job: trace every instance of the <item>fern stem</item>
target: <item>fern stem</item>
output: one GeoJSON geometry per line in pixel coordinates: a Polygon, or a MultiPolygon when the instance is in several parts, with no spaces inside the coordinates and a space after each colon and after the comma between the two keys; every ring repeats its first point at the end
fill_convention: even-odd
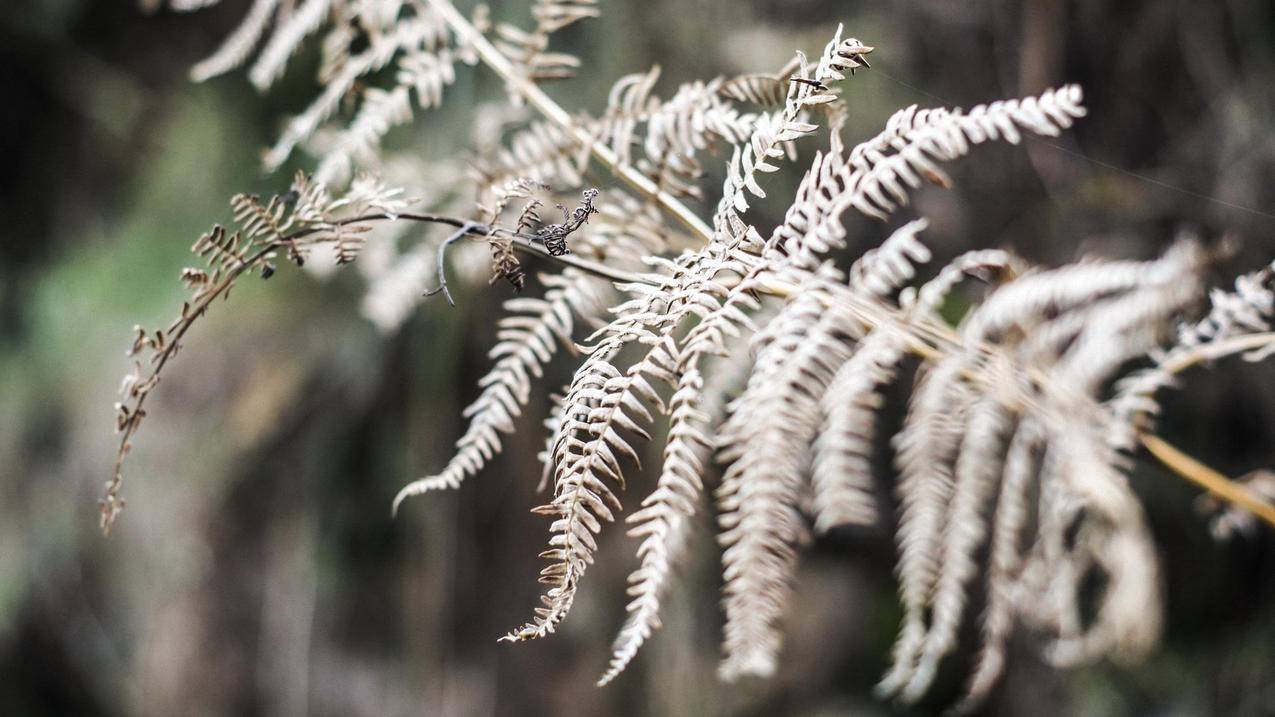
{"type": "Polygon", "coordinates": [[[446,251],[454,243],[461,240],[478,226],[473,222],[465,222],[460,228],[440,244],[437,251],[437,266],[436,271],[439,282],[438,288],[426,292],[425,296],[432,296],[441,292],[450,306],[455,306],[455,302],[449,290],[446,279],[445,266],[446,251]]]}
{"type": "MultiPolygon", "coordinates": [[[[1195,459],[1153,434],[1137,431],[1138,439],[1155,458],[1178,475],[1203,488],[1217,497],[1245,508],[1275,528],[1275,505],[1265,502],[1219,472],[1195,459]]],[[[1249,335],[1241,335],[1209,344],[1203,344],[1163,364],[1160,369],[1172,376],[1202,363],[1249,351],[1263,353],[1275,344],[1275,331],[1249,335]]]]}
{"type": "Polygon", "coordinates": [[[1180,476],[1198,485],[1214,495],[1249,511],[1275,528],[1275,507],[1255,497],[1242,487],[1215,470],[1191,457],[1153,434],[1138,432],[1138,438],[1145,448],[1161,462],[1180,476]]]}
{"type": "Polygon", "coordinates": [[[1236,336],[1212,343],[1199,345],[1192,350],[1166,362],[1159,368],[1170,374],[1177,374],[1196,365],[1226,357],[1238,353],[1266,349],[1275,345],[1275,332],[1260,333],[1236,336]]]}
{"type": "Polygon", "coordinates": [[[510,60],[478,31],[448,0],[427,0],[453,30],[462,44],[473,48],[485,64],[548,119],[558,125],[584,147],[588,147],[592,154],[616,176],[640,192],[652,198],[682,224],[706,243],[712,239],[713,232],[699,217],[675,197],[663,191],[650,179],[621,161],[608,147],[595,142],[592,136],[577,124],[565,110],[536,85],[521,75],[510,60]]]}

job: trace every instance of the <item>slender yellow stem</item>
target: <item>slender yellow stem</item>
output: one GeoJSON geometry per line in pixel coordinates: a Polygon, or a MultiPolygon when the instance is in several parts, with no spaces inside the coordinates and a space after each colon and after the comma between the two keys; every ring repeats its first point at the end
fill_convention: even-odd
{"type": "Polygon", "coordinates": [[[650,197],[688,229],[705,242],[711,240],[713,232],[699,217],[676,198],[661,189],[647,177],[626,164],[621,163],[615,153],[604,145],[598,143],[557,103],[536,85],[525,78],[508,58],[489,41],[447,0],[427,0],[453,30],[462,44],[473,48],[485,64],[495,72],[515,91],[524,98],[544,116],[561,127],[583,146],[588,147],[593,155],[615,175],[642,193],[650,197]]]}
{"type": "MultiPolygon", "coordinates": [[[[1275,506],[1254,495],[1242,486],[1169,444],[1157,436],[1139,431],[1138,436],[1144,447],[1163,464],[1185,479],[1200,486],[1217,497],[1245,508],[1275,528],[1275,506]]],[[[1275,331],[1233,337],[1202,345],[1172,357],[1160,366],[1161,371],[1174,375],[1202,363],[1249,351],[1265,349],[1275,344],[1275,331]]]]}
{"type": "Polygon", "coordinates": [[[1176,374],[1201,363],[1226,357],[1238,353],[1262,349],[1275,344],[1275,332],[1261,333],[1237,336],[1212,343],[1204,344],[1170,359],[1160,366],[1160,369],[1170,374],[1176,374]]]}
{"type": "Polygon", "coordinates": [[[1273,527],[1275,527],[1275,507],[1257,498],[1242,486],[1229,479],[1224,475],[1184,453],[1155,435],[1139,432],[1138,437],[1143,446],[1162,463],[1180,476],[1201,487],[1216,496],[1248,510],[1273,527]]]}

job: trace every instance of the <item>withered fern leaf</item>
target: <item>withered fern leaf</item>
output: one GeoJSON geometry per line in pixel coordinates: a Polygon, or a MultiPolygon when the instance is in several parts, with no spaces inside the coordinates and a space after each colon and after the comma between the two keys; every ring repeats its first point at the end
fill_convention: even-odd
{"type": "MultiPolygon", "coordinates": [[[[298,3],[257,0],[218,51],[191,71],[197,81],[249,64],[248,78],[262,90],[276,82],[307,37],[321,33],[320,91],[265,154],[266,168],[274,169],[304,148],[316,166],[277,198],[235,197],[235,229],[216,227],[193,247],[208,265],[181,273],[192,294],[171,327],[138,331],[131,353],[148,355],[125,380],[117,420],[121,444],[101,512],[107,530],[122,510],[122,465],[164,368],[195,321],[247,274],[271,275],[280,256],[300,265],[326,247],[340,264],[374,252],[365,269],[377,324],[393,329],[432,279],[446,295],[447,266],[468,282],[521,291],[528,256],[555,268],[539,275],[540,295],[510,297],[455,456],[435,473],[405,486],[394,500],[461,485],[500,453],[550,362],[567,355],[575,368],[549,419],[541,474],[550,497],[533,511],[550,518],[541,603],[505,640],[522,641],[552,634],[569,614],[606,527],[621,516],[625,487],[648,491],[625,521],[638,544],[627,615],[599,684],[616,680],[654,631],[692,537],[692,516],[713,503],[723,566],[724,680],[776,672],[801,551],[815,536],[843,526],[883,523],[895,529],[902,623],[880,694],[916,702],[930,687],[968,620],[977,621],[980,642],[961,708],[977,707],[1005,666],[1007,640],[1017,627],[1032,633],[1046,658],[1065,666],[1107,655],[1136,658],[1153,647],[1160,625],[1157,561],[1141,508],[1123,473],[1138,442],[1151,435],[1156,393],[1192,364],[1242,351],[1270,349],[1275,265],[1239,278],[1233,292],[1214,290],[1206,316],[1192,324],[1210,256],[1190,237],[1148,261],[1083,260],[1056,268],[1034,268],[1004,249],[974,250],[932,269],[924,217],[906,221],[872,250],[851,255],[847,212],[891,222],[923,185],[951,186],[944,167],[988,142],[1057,135],[1086,114],[1076,85],[963,110],[908,107],[894,114],[881,132],[849,147],[843,137],[851,75],[867,68],[872,47],[838,32],[813,60],[800,52],[777,71],[691,81],[658,95],[659,67],[620,78],[599,114],[565,112],[538,84],[572,75],[582,62],[551,47],[554,32],[600,13],[593,0],[534,0],[531,28],[491,20],[482,6],[467,18],[447,0],[308,0],[298,3]],[[503,81],[504,100],[477,108],[470,180],[462,188],[444,159],[413,170],[381,145],[388,132],[441,103],[466,65],[484,65],[503,81]],[[902,428],[891,442],[895,477],[875,474],[879,417],[905,360],[920,360],[902,428]],[[453,232],[399,251],[395,240],[418,224],[447,224],[453,232]],[[768,195],[790,196],[782,222],[768,228],[752,205],[768,195]],[[943,318],[949,298],[967,282],[969,310],[954,324],[943,318]],[[703,163],[723,157],[726,177],[718,193],[703,185],[703,163]],[[558,225],[543,222],[544,208],[584,196],[558,225]],[[649,485],[639,467],[653,435],[661,450],[649,485]],[[784,163],[806,170],[793,190],[774,179],[784,163]],[[878,503],[879,485],[894,490],[901,508],[894,518],[878,503]],[[616,179],[600,193],[585,179],[599,169],[616,179]],[[713,211],[699,217],[682,199],[710,198],[713,211]],[[977,591],[986,594],[982,616],[969,615],[977,591]],[[1131,361],[1143,365],[1107,388],[1131,361]]],[[[1271,505],[1251,496],[1237,503],[1265,516],[1271,505]]]]}

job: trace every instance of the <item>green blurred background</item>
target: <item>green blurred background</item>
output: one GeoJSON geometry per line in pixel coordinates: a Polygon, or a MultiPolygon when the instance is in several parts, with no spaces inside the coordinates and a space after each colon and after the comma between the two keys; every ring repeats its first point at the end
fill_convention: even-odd
{"type": "MultiPolygon", "coordinates": [[[[514,647],[494,639],[526,618],[536,598],[537,554],[548,523],[532,515],[544,395],[535,396],[505,454],[459,491],[416,500],[392,521],[387,506],[401,483],[444,464],[486,363],[505,289],[469,288],[455,310],[428,302],[397,332],[381,333],[359,314],[362,283],[352,270],[321,280],[286,269],[272,282],[249,281],[199,325],[153,399],[124,487],[129,506],[109,541],[97,532],[97,500],[114,454],[113,407],[133,324],[161,325],[185,296],[177,276],[197,235],[230,215],[225,201],[236,191],[280,192],[294,168],[264,177],[257,159],[283,122],[314,94],[314,42],[271,93],[259,97],[239,73],[196,86],[184,74],[234,28],[249,3],[233,0],[194,14],[144,13],[128,1],[8,0],[0,10],[0,581],[0,714],[532,715],[891,714],[869,691],[885,667],[897,617],[889,526],[838,533],[815,543],[803,565],[779,676],[727,686],[713,676],[720,628],[717,553],[705,518],[684,583],[669,599],[664,627],[616,685],[594,688],[621,619],[634,542],[612,529],[570,619],[553,639],[514,647]]],[[[1058,142],[982,149],[953,168],[955,191],[924,190],[911,211],[927,214],[939,259],[974,246],[1009,246],[1037,262],[1058,263],[1081,255],[1152,256],[1182,227],[1241,239],[1241,252],[1211,280],[1220,284],[1275,257],[1275,6],[1268,2],[1002,2],[769,0],[602,2],[603,16],[562,32],[558,46],[579,53],[588,69],[551,90],[567,106],[599,111],[611,81],[657,62],[666,69],[660,87],[726,72],[776,70],[795,48],[817,53],[839,23],[877,49],[871,70],[848,83],[850,143],[869,136],[905,104],[967,106],[1073,81],[1084,85],[1091,116],[1058,142]]],[[[1014,642],[1008,674],[986,711],[1006,715],[1275,715],[1275,535],[1270,530],[1222,542],[1211,539],[1192,487],[1143,461],[1133,475],[1162,551],[1169,618],[1161,651],[1140,666],[1101,665],[1059,674],[1042,665],[1025,637],[1014,642]]],[[[1275,386],[1270,369],[1238,363],[1191,375],[1187,389],[1167,396],[1162,434],[1232,476],[1275,463],[1275,386]]],[[[499,97],[500,85],[482,68],[462,71],[445,107],[390,137],[391,145],[429,160],[466,144],[473,102],[499,97]]],[[[941,709],[957,692],[969,654],[958,655],[919,714],[941,709]]],[[[797,176],[788,172],[759,216],[777,221],[797,176]]],[[[870,248],[888,229],[852,219],[854,247],[870,248]]],[[[493,3],[496,18],[526,18],[523,4],[493,3]]],[[[547,385],[561,386],[571,367],[555,366],[547,385]]],[[[898,425],[901,390],[882,430],[898,425]]]]}

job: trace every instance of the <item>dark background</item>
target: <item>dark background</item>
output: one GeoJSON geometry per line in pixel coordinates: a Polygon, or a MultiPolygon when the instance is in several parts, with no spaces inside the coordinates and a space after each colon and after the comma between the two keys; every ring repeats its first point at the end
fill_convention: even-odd
{"type": "MultiPolygon", "coordinates": [[[[233,0],[195,14],[145,13],[128,2],[9,0],[0,11],[0,618],[0,714],[275,714],[390,715],[889,714],[869,693],[885,667],[897,619],[890,526],[838,533],[815,543],[803,563],[779,676],[725,686],[714,678],[720,628],[718,559],[706,518],[682,586],[667,601],[665,626],[614,686],[594,688],[623,615],[623,582],[636,544],[613,528],[565,626],[550,640],[512,647],[494,639],[530,615],[546,522],[532,515],[544,394],[536,395],[505,455],[458,491],[415,500],[393,521],[387,507],[400,484],[443,465],[486,364],[503,290],[467,289],[457,310],[427,303],[399,331],[384,335],[360,316],[356,271],[323,281],[287,270],[268,285],[251,281],[198,328],[156,395],[124,488],[129,507],[109,541],[97,532],[95,503],[113,457],[112,408],[132,325],[166,322],[183,293],[176,278],[193,240],[213,222],[228,220],[226,201],[235,191],[279,191],[289,174],[261,175],[257,153],[313,94],[314,42],[272,92],[259,97],[240,73],[193,86],[184,73],[234,27],[249,3],[233,0]]],[[[921,192],[912,211],[929,215],[939,258],[973,246],[1006,246],[1047,265],[1087,255],[1150,257],[1184,228],[1238,238],[1241,251],[1210,278],[1218,286],[1275,256],[1275,4],[1252,2],[827,2],[812,0],[695,3],[603,2],[603,17],[574,26],[557,40],[587,62],[579,78],[551,88],[564,105],[598,111],[611,81],[661,62],[663,91],[688,78],[777,68],[798,47],[815,55],[839,23],[877,49],[871,70],[848,82],[850,144],[874,134],[891,111],[908,104],[967,106],[1079,81],[1091,115],[1060,140],[981,149],[952,168],[956,190],[921,192]]],[[[1161,550],[1168,616],[1162,648],[1144,664],[1054,672],[1039,663],[1026,637],[1016,639],[1007,676],[987,710],[996,715],[1275,715],[1275,532],[1217,542],[1190,486],[1143,459],[1133,474],[1161,550]]],[[[1185,390],[1167,395],[1162,435],[1232,476],[1275,463],[1270,369],[1236,362],[1188,375],[1185,390]]],[[[465,142],[469,104],[500,89],[482,68],[462,71],[449,106],[391,137],[395,146],[428,159],[465,142]]],[[[952,661],[921,713],[943,708],[958,690],[968,653],[952,661]]],[[[797,175],[786,174],[759,216],[777,220],[797,175]]],[[[851,235],[858,250],[879,242],[886,229],[855,220],[851,235]]],[[[496,2],[495,16],[525,17],[526,9],[496,2]]],[[[548,385],[561,385],[571,367],[558,365],[548,385]]],[[[897,425],[902,390],[882,429],[897,425]]]]}

